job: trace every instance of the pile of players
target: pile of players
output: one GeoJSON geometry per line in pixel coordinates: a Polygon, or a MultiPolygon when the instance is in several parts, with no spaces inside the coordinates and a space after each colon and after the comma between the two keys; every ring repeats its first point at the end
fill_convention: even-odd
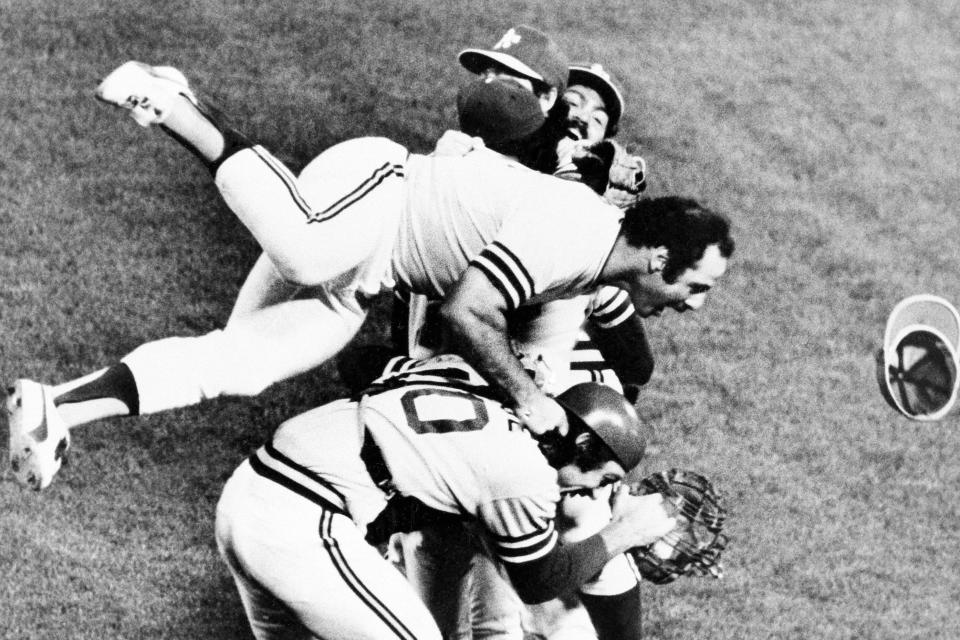
{"type": "Polygon", "coordinates": [[[38,490],[47,487],[61,466],[73,427],[106,417],[154,413],[225,395],[251,395],[339,355],[357,333],[376,297],[393,290],[397,309],[393,347],[340,359],[342,376],[355,394],[290,419],[230,477],[217,510],[217,539],[256,637],[379,638],[560,637],[636,638],[640,631],[639,585],[623,552],[658,540],[677,524],[658,494],[639,496],[615,487],[642,459],[647,435],[632,405],[654,368],[642,320],[666,309],[697,309],[725,271],[734,247],[727,218],[685,197],[644,198],[645,162],[613,141],[626,104],[618,83],[598,64],[570,64],[553,41],[535,28],[512,27],[491,49],[466,49],[458,59],[475,77],[458,94],[459,131],[446,132],[431,154],[419,154],[385,138],[357,138],[326,149],[295,176],[272,154],[243,135],[197,95],[180,70],[129,62],[110,73],[97,88],[98,99],[128,111],[142,127],[158,126],[205,163],[226,203],[264,249],[241,289],[226,326],[203,336],[170,338],[143,344],[112,366],[57,386],[19,379],[7,399],[12,470],[19,481],[38,490]]]}

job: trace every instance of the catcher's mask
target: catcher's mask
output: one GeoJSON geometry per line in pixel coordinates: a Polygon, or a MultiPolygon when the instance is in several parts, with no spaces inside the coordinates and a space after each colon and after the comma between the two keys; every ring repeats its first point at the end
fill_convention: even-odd
{"type": "Polygon", "coordinates": [[[652,544],[631,549],[629,555],[642,578],[655,584],[665,584],[687,575],[722,577],[721,553],[729,540],[722,532],[726,514],[722,498],[706,478],[694,472],[677,469],[650,474],[630,490],[641,495],[660,493],[671,516],[677,518],[677,527],[652,544]]]}
{"type": "Polygon", "coordinates": [[[960,343],[960,316],[954,306],[942,298],[925,293],[908,297],[898,303],[888,318],[883,345],[877,359],[877,376],[882,395],[895,410],[912,420],[929,421],[941,419],[954,407],[958,393],[960,355],[957,348],[960,343]]]}
{"type": "Polygon", "coordinates": [[[606,385],[592,382],[584,382],[572,386],[555,398],[558,403],[566,409],[568,416],[583,423],[598,435],[603,442],[610,448],[625,471],[631,471],[642,459],[645,452],[646,439],[643,426],[634,408],[624,396],[606,385]]]}

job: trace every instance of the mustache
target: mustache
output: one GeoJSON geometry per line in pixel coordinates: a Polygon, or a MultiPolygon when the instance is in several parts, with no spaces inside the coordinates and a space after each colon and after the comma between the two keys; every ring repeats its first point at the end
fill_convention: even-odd
{"type": "Polygon", "coordinates": [[[579,135],[581,139],[586,138],[587,134],[587,123],[578,118],[572,117],[567,120],[567,130],[575,130],[579,135]]]}

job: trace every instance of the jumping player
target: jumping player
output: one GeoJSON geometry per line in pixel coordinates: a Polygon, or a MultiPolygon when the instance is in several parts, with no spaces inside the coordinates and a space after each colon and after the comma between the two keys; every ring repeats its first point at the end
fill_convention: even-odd
{"type": "MultiPolygon", "coordinates": [[[[160,125],[207,164],[227,204],[253,234],[265,251],[241,291],[256,290],[260,298],[253,311],[202,337],[164,339],[145,344],[111,367],[55,388],[20,379],[8,400],[11,462],[16,479],[39,489],[49,485],[69,444],[68,427],[102,417],[154,412],[189,405],[225,394],[255,395],[271,384],[315,367],[337,353],[355,334],[365,317],[369,298],[397,286],[447,300],[441,310],[458,350],[507,396],[524,424],[536,434],[567,425],[564,410],[536,386],[510,351],[505,322],[509,312],[525,304],[569,296],[609,283],[628,290],[639,312],[656,313],[669,306],[680,310],[699,307],[706,293],[722,276],[733,248],[728,219],[690,201],[670,200],[623,213],[582,186],[531,171],[488,150],[456,158],[420,156],[384,138],[361,138],[336,145],[313,160],[297,178],[263,148],[248,141],[201,106],[178,71],[129,62],[111,73],[98,88],[99,99],[128,110],[140,125],[160,125]],[[290,300],[291,291],[301,286],[317,287],[315,298],[290,300]]],[[[512,95],[500,82],[479,83],[496,94],[512,95]]]]}
{"type": "Polygon", "coordinates": [[[255,637],[261,640],[292,637],[440,639],[440,631],[408,582],[370,545],[403,525],[465,518],[474,523],[526,602],[540,602],[584,583],[609,560],[634,546],[649,544],[675,527],[658,494],[640,497],[620,489],[613,503],[613,518],[601,531],[579,542],[559,545],[555,521],[557,501],[564,492],[591,490],[618,482],[643,457],[643,430],[631,405],[616,392],[591,382],[576,386],[557,399],[569,414],[570,430],[550,444],[535,441],[506,407],[491,398],[492,389],[457,357],[446,356],[430,361],[405,363],[397,374],[380,379],[357,400],[340,400],[285,421],[268,443],[241,465],[225,485],[216,513],[217,547],[232,572],[255,637]]]}

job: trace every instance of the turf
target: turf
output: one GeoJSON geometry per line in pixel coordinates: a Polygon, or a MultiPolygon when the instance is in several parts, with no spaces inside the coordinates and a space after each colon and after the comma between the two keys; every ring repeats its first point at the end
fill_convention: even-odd
{"type": "MultiPolygon", "coordinates": [[[[657,434],[643,469],[694,468],[716,480],[732,509],[725,578],[644,587],[646,631],[659,638],[951,638],[960,615],[957,415],[931,425],[905,421],[885,406],[876,389],[873,359],[888,311],[906,294],[929,291],[960,303],[957,277],[960,130],[957,126],[960,9],[945,0],[814,1],[478,2],[273,1],[73,2],[0,0],[0,141],[0,377],[61,381],[111,363],[142,342],[170,335],[195,335],[221,326],[258,248],[224,206],[200,165],[164,136],[146,131],[91,98],[98,78],[127,58],[174,65],[234,116],[238,124],[296,168],[333,142],[361,135],[385,135],[421,151],[454,122],[455,89],[468,78],[454,58],[463,47],[490,44],[512,23],[530,23],[552,33],[573,58],[602,61],[622,79],[629,102],[620,138],[641,150],[651,169],[650,195],[685,194],[732,215],[738,246],[729,274],[699,312],[648,323],[658,367],[638,406],[657,434]]],[[[214,505],[225,477],[281,420],[343,391],[333,368],[328,365],[252,399],[225,400],[153,417],[99,422],[76,431],[71,463],[43,495],[0,482],[0,635],[4,638],[249,638],[229,576],[216,555],[212,529],[214,505]]],[[[358,340],[378,342],[386,331],[382,306],[358,340]]]]}

